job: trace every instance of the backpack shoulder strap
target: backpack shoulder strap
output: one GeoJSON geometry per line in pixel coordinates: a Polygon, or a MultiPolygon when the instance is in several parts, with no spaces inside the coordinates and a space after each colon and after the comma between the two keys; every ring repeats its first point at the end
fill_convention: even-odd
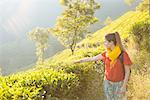
{"type": "Polygon", "coordinates": [[[121,54],[119,55],[119,59],[122,65],[123,69],[123,72],[125,76],[125,70],[123,60],[124,60],[123,57],[124,53],[123,55],[124,51],[121,51],[121,54]]]}
{"type": "Polygon", "coordinates": [[[124,59],[123,58],[124,53],[123,55],[124,51],[121,51],[121,55],[120,53],[119,58],[122,64],[124,65],[123,62],[124,59]]]}

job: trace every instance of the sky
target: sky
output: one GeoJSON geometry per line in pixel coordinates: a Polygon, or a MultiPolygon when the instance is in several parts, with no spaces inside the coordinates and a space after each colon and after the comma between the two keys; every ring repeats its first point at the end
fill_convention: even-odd
{"type": "Polygon", "coordinates": [[[25,37],[26,33],[33,28],[37,26],[44,27],[51,27],[55,24],[56,18],[60,13],[61,11],[62,10],[60,5],[59,4],[58,0],[0,0],[0,36],[1,40],[0,43],[2,43],[14,40],[14,39],[19,38],[25,37]]]}

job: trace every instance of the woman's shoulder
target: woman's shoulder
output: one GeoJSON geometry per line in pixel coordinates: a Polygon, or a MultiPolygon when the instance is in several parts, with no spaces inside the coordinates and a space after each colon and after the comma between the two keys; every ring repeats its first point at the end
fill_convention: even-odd
{"type": "Polygon", "coordinates": [[[125,50],[123,50],[123,55],[128,55],[128,52],[125,50]]]}
{"type": "Polygon", "coordinates": [[[132,60],[131,62],[130,56],[129,56],[127,51],[124,51],[123,56],[125,66],[126,65],[132,65],[132,60]]]}
{"type": "Polygon", "coordinates": [[[108,51],[104,51],[100,54],[106,54],[107,52],[108,51]]]}

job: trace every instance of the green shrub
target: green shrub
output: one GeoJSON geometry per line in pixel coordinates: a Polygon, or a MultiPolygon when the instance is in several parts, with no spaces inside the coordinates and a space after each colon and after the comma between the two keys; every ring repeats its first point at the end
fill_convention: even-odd
{"type": "Polygon", "coordinates": [[[147,51],[148,52],[150,52],[150,44],[149,46],[150,42],[150,17],[141,22],[135,24],[131,30],[130,34],[132,35],[135,41],[138,46],[138,47],[141,51],[143,49],[147,51]]]}
{"type": "Polygon", "coordinates": [[[137,47],[133,49],[136,49],[133,55],[132,54],[133,62],[132,71],[129,83],[128,92],[128,96],[130,100],[149,100],[150,98],[150,82],[149,78],[150,74],[150,44],[150,18],[145,19],[145,20],[135,24],[132,29],[130,33],[133,37],[134,41],[137,46],[137,47]]]}
{"type": "Polygon", "coordinates": [[[37,99],[39,100],[50,97],[55,97],[59,98],[66,97],[74,87],[78,86],[78,77],[75,76],[77,75],[70,73],[71,74],[64,73],[64,71],[63,70],[58,72],[50,69],[40,69],[40,70],[25,72],[27,73],[22,73],[14,75],[4,77],[0,77],[0,99],[2,100],[9,99],[18,100],[22,99],[29,100],[37,99]]]}

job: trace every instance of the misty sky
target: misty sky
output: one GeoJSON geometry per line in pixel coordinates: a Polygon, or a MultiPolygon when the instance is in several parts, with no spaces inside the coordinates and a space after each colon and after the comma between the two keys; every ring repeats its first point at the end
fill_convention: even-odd
{"type": "MultiPolygon", "coordinates": [[[[1,40],[0,43],[3,43],[14,40],[17,38],[21,38],[25,36],[26,35],[25,33],[29,31],[33,28],[37,26],[44,27],[54,27],[52,26],[56,23],[56,19],[58,15],[62,12],[63,7],[59,4],[59,0],[0,0],[0,36],[1,40]]],[[[109,16],[114,19],[118,16],[123,14],[126,11],[135,7],[134,5],[137,5],[137,3],[134,3],[133,6],[129,6],[126,4],[125,4],[124,0],[98,0],[96,1],[101,3],[101,9],[97,11],[96,16],[101,19],[99,20],[103,20],[108,16],[109,16]]],[[[139,1],[141,0],[136,0],[139,1]]]]}
{"type": "Polygon", "coordinates": [[[46,27],[50,26],[51,27],[55,24],[56,18],[60,13],[62,8],[61,7],[59,4],[58,0],[0,0],[0,34],[1,40],[0,42],[2,43],[6,42],[11,41],[17,38],[21,38],[25,36],[25,33],[29,31],[33,28],[37,26],[46,27]]]}

